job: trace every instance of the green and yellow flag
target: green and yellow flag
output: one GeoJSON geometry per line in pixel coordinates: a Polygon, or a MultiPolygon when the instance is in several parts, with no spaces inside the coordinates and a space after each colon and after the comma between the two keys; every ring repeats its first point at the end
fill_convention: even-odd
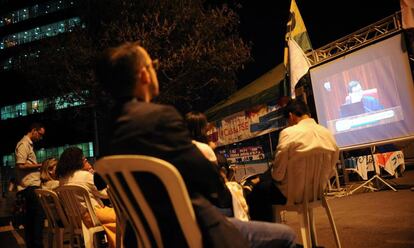
{"type": "Polygon", "coordinates": [[[312,50],[312,46],[305,26],[295,1],[296,0],[292,0],[291,2],[289,19],[287,25],[287,32],[285,37],[286,43],[284,54],[284,63],[287,70],[289,74],[291,90],[291,95],[293,99],[295,97],[294,92],[295,87],[300,78],[304,76],[309,70],[310,64],[305,54],[305,52],[312,50]]]}

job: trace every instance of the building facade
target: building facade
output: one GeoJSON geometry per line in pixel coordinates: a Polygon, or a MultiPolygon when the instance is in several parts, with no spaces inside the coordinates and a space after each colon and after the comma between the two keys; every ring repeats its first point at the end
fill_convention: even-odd
{"type": "MultiPolygon", "coordinates": [[[[3,134],[0,146],[0,163],[3,181],[14,174],[5,172],[14,168],[14,151],[16,143],[25,135],[30,124],[34,122],[42,122],[46,127],[46,135],[42,141],[35,145],[39,163],[50,157],[59,157],[66,147],[75,145],[83,149],[85,156],[95,158],[94,140],[95,134],[94,126],[93,111],[82,98],[69,102],[65,101],[71,93],[62,92],[62,96],[53,99],[32,94],[34,85],[27,83],[25,69],[22,65],[26,59],[44,59],[43,52],[49,47],[41,47],[37,44],[44,39],[52,39],[59,36],[63,37],[78,27],[82,27],[82,23],[76,12],[80,0],[0,0],[0,81],[3,87],[0,96],[0,127],[3,134]]],[[[35,82],[39,85],[43,82],[35,82]]]]}

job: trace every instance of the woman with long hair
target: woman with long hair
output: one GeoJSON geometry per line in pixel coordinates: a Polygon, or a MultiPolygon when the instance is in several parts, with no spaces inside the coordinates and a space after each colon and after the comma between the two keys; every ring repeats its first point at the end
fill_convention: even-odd
{"type": "MultiPolygon", "coordinates": [[[[69,147],[61,154],[56,171],[56,174],[59,180],[60,185],[73,184],[84,186],[88,191],[93,206],[97,217],[103,225],[108,238],[109,247],[115,247],[116,221],[116,215],[114,209],[109,207],[105,206],[101,199],[109,199],[106,190],[99,191],[96,187],[94,183],[93,167],[92,166],[85,157],[81,149],[77,147],[69,147]]],[[[89,220],[86,214],[83,220],[87,226],[89,220]]]]}
{"type": "Polygon", "coordinates": [[[196,111],[190,111],[185,116],[185,120],[192,139],[193,144],[197,146],[197,147],[209,161],[217,165],[217,158],[212,148],[208,143],[207,132],[207,128],[208,122],[206,117],[203,113],[196,111]]]}
{"type": "Polygon", "coordinates": [[[221,211],[227,215],[233,215],[234,217],[244,221],[249,221],[248,207],[245,199],[243,195],[243,190],[242,186],[238,183],[233,181],[228,181],[224,170],[225,168],[218,164],[218,160],[216,155],[212,147],[208,144],[207,131],[207,127],[208,123],[207,118],[203,113],[195,111],[191,111],[185,115],[185,120],[191,136],[193,140],[193,144],[195,144],[207,159],[219,167],[219,169],[228,189],[231,193],[232,199],[222,199],[222,205],[225,206],[221,211]],[[231,214],[225,211],[226,207],[231,207],[231,214]]]}
{"type": "Polygon", "coordinates": [[[45,160],[44,160],[41,167],[40,171],[41,187],[43,189],[48,189],[53,190],[59,186],[59,182],[56,177],[56,169],[58,162],[59,161],[55,158],[49,158],[45,160]]]}

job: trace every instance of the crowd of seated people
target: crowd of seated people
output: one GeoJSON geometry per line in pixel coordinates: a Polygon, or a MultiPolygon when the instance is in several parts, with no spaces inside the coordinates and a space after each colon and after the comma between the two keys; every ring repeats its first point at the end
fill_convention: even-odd
{"type": "MultiPolygon", "coordinates": [[[[98,60],[96,71],[97,77],[105,90],[112,95],[115,103],[111,112],[113,116],[107,127],[107,141],[103,156],[122,154],[138,154],[156,157],[168,161],[176,167],[183,177],[194,205],[196,216],[203,234],[203,243],[207,247],[296,247],[296,234],[289,226],[272,222],[271,214],[262,219],[256,216],[257,212],[268,206],[269,200],[273,204],[279,195],[285,201],[283,187],[276,194],[274,189],[283,186],[287,160],[286,148],[295,142],[295,134],[300,134],[312,141],[316,136],[305,133],[309,129],[317,130],[324,135],[332,149],[337,148],[329,133],[310,118],[308,109],[299,101],[291,101],[286,116],[292,126],[282,131],[273,168],[253,182],[251,191],[246,191],[241,185],[227,178],[228,167],[224,158],[209,145],[206,134],[207,119],[203,113],[193,111],[187,114],[184,119],[174,107],[151,102],[159,93],[155,62],[144,48],[133,42],[127,42],[122,45],[105,50],[98,60]],[[256,212],[251,219],[252,209],[256,212]]],[[[59,159],[48,159],[43,163],[41,171],[41,187],[51,189],[62,185],[73,184],[82,185],[87,189],[97,216],[103,225],[107,234],[110,247],[116,247],[116,215],[114,209],[105,205],[102,199],[108,198],[105,185],[94,171],[93,167],[85,157],[81,149],[77,147],[68,147],[61,155],[59,159]]],[[[127,229],[125,233],[124,242],[133,241],[127,229]]],[[[323,146],[320,141],[302,145],[306,147],[317,144],[323,146]]],[[[88,219],[86,215],[83,220],[87,225],[88,219]]],[[[269,213],[267,208],[263,213],[269,213]]]]}
{"type": "MultiPolygon", "coordinates": [[[[282,224],[259,221],[244,221],[237,218],[225,216],[219,209],[222,202],[224,194],[231,199],[231,195],[217,166],[204,156],[194,143],[184,120],[177,110],[171,106],[152,103],[153,98],[159,94],[159,88],[155,64],[145,49],[136,43],[127,42],[117,47],[106,49],[98,61],[97,70],[97,77],[106,92],[111,94],[115,102],[114,107],[110,112],[114,114],[108,128],[108,142],[105,155],[128,154],[136,154],[156,157],[167,161],[176,167],[181,174],[186,184],[203,237],[204,246],[210,247],[295,247],[296,233],[289,227],[282,224]]],[[[131,236],[123,239],[134,240],[131,236]]]]}

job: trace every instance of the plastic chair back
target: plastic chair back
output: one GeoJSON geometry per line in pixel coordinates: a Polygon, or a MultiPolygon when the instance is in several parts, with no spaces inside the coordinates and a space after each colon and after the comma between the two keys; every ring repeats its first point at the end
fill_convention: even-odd
{"type": "Polygon", "coordinates": [[[199,229],[186,187],[180,174],[174,166],[163,160],[148,156],[134,155],[116,155],[102,158],[96,162],[96,171],[106,182],[115,195],[119,205],[133,229],[138,243],[138,247],[202,247],[202,241],[200,229],[199,229]]]}
{"type": "Polygon", "coordinates": [[[332,229],[337,247],[341,247],[336,227],[331,210],[325,197],[325,191],[331,177],[335,175],[337,157],[338,152],[325,150],[310,153],[295,157],[294,160],[289,162],[287,174],[288,179],[287,198],[287,203],[284,205],[275,205],[276,214],[275,212],[276,221],[283,219],[283,211],[293,211],[298,212],[300,219],[302,241],[305,248],[308,247],[317,246],[317,242],[316,231],[313,214],[313,208],[318,207],[324,207],[332,229]]]}
{"type": "Polygon", "coordinates": [[[65,241],[69,241],[72,247],[81,247],[81,235],[76,235],[73,231],[73,226],[69,222],[59,199],[57,194],[53,190],[43,189],[35,189],[35,192],[39,198],[41,204],[46,216],[48,224],[48,230],[52,237],[49,237],[49,241],[53,241],[52,246],[55,247],[63,247],[65,241]]]}
{"type": "Polygon", "coordinates": [[[84,239],[85,245],[87,248],[91,247],[95,247],[99,244],[95,241],[97,231],[98,232],[103,232],[104,230],[100,222],[96,216],[94,208],[92,206],[89,194],[87,189],[82,186],[78,185],[70,184],[69,184],[58,187],[56,190],[57,193],[62,202],[63,208],[64,208],[70,223],[73,226],[76,233],[81,233],[84,239]],[[84,218],[88,218],[88,214],[93,225],[88,227],[85,223],[84,218]]]}

